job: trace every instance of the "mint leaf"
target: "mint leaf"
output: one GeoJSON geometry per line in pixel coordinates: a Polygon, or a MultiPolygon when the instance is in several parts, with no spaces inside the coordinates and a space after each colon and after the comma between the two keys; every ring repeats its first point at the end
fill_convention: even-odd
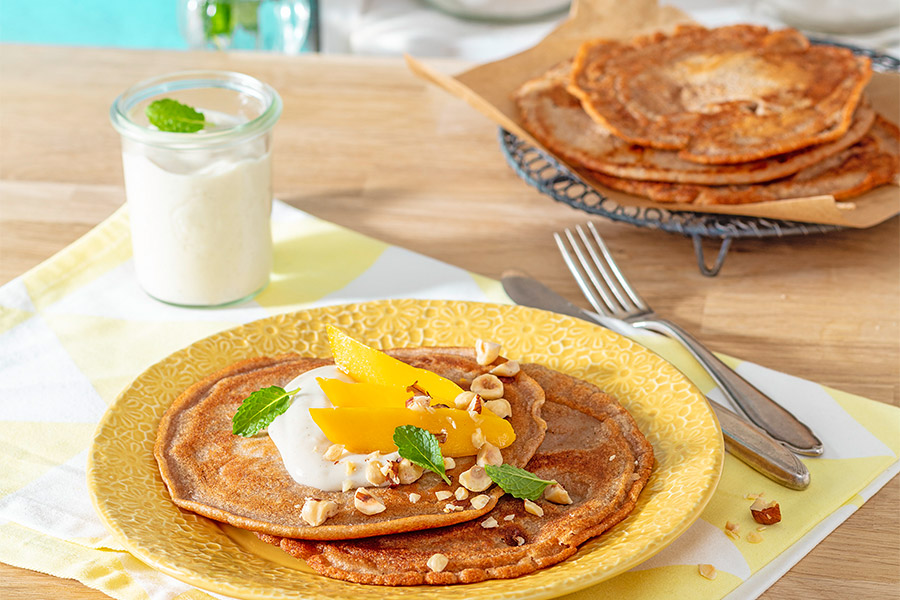
{"type": "Polygon", "coordinates": [[[420,466],[436,473],[449,485],[450,481],[446,474],[443,458],[437,438],[427,430],[411,425],[403,425],[394,429],[393,440],[398,449],[399,455],[420,466]]]}
{"type": "Polygon", "coordinates": [[[485,470],[491,480],[507,493],[518,499],[538,500],[547,486],[554,484],[557,482],[544,480],[526,470],[506,464],[498,465],[485,465],[485,470]]]}
{"type": "Polygon", "coordinates": [[[197,132],[205,127],[205,116],[193,108],[168,97],[153,102],[147,106],[145,113],[149,121],[161,131],[169,132],[188,133],[197,132]]]}
{"type": "Polygon", "coordinates": [[[242,402],[232,419],[233,433],[245,437],[250,437],[257,434],[261,430],[269,426],[276,417],[282,414],[290,407],[293,395],[297,393],[299,389],[287,391],[277,386],[271,386],[254,392],[242,402]]]}

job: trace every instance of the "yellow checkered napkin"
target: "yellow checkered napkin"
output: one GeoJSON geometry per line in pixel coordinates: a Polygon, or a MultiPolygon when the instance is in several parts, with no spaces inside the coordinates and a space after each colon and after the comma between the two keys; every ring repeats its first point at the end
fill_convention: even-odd
{"type": "MultiPolygon", "coordinates": [[[[94,429],[107,406],[135,376],[170,353],[212,333],[270,315],[311,306],[389,298],[423,298],[509,302],[498,283],[426,257],[361,236],[277,202],[273,210],[275,262],[271,285],[250,304],[219,310],[192,310],[166,306],[147,297],[137,286],[133,273],[127,217],[124,209],[54,257],[0,289],[0,443],[3,465],[0,475],[0,562],[76,580],[121,600],[222,597],[196,589],[156,571],[134,558],[106,531],[93,510],[86,485],[86,460],[94,429]]],[[[898,472],[900,410],[747,363],[726,358],[741,374],[813,427],[828,448],[822,458],[804,460],[813,475],[808,491],[795,492],[779,487],[728,455],[719,489],[699,520],[670,547],[633,570],[566,598],[588,599],[624,596],[634,599],[754,597],[771,584],[898,472]],[[726,519],[739,522],[744,533],[754,529],[744,496],[752,491],[780,501],[786,521],[763,532],[764,544],[726,538],[722,530],[726,519]],[[711,582],[696,574],[699,563],[714,564],[720,575],[711,582]]],[[[720,392],[685,352],[664,338],[626,328],[621,331],[669,359],[715,400],[720,392]]]]}

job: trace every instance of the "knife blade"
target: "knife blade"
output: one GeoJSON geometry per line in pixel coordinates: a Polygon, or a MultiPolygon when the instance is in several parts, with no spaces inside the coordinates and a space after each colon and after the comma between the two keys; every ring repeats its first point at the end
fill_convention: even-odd
{"type": "MultiPolygon", "coordinates": [[[[810,474],[806,466],[791,452],[764,431],[713,400],[707,398],[721,426],[726,450],[752,468],[776,482],[791,489],[800,490],[806,489],[810,482],[810,474]]],[[[593,314],[573,304],[540,282],[517,272],[509,272],[502,275],[501,282],[507,294],[518,304],[566,315],[603,325],[593,314]]]]}

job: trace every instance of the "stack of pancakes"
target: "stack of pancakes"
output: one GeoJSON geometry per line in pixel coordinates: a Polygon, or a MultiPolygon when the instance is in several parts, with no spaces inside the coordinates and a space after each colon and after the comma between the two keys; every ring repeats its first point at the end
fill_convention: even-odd
{"type": "MultiPolygon", "coordinates": [[[[540,517],[525,511],[523,501],[503,494],[496,485],[486,491],[492,501],[477,510],[466,500],[455,502],[462,510],[443,510],[453,499],[438,500],[435,491],[456,489],[458,476],[472,465],[475,457],[460,457],[448,474],[455,484],[448,488],[437,475],[428,472],[414,484],[368,489],[388,507],[382,514],[365,515],[354,509],[353,492],[326,492],[295,482],[285,470],[277,449],[265,433],[247,439],[231,434],[231,417],[249,392],[271,385],[283,386],[301,373],[331,361],[291,356],[245,360],[214,374],[190,388],[175,401],[160,423],[155,452],[162,476],[175,503],[188,510],[255,532],[263,539],[304,560],[322,575],[362,583],[387,585],[452,584],[520,576],[557,563],[574,554],[580,544],[617,524],[633,510],[653,466],[653,451],[628,412],[617,401],[590,384],[535,364],[525,364],[514,377],[503,377],[505,396],[511,405],[516,442],[501,451],[505,463],[525,468],[542,478],[559,482],[569,492],[572,504],[539,503],[545,513],[540,517]],[[333,500],[339,507],[338,513],[319,526],[309,526],[299,515],[306,498],[333,500]],[[448,558],[447,567],[437,572],[428,566],[429,559],[438,552],[448,558]],[[422,497],[416,502],[409,501],[412,491],[422,497]]],[[[478,364],[471,348],[422,348],[389,351],[396,358],[459,382],[470,381],[492,368],[478,364]]]]}
{"type": "Polygon", "coordinates": [[[897,126],[874,112],[862,93],[871,76],[870,61],[842,48],[813,45],[793,28],[773,32],[761,26],[739,25],[711,29],[685,24],[669,35],[658,33],[629,41],[597,40],[582,44],[574,58],[525,83],[514,95],[524,126],[547,148],[602,185],[657,201],[707,205],[736,204],[825,195],[842,201],[894,180],[900,172],[900,133],[897,126]]]}

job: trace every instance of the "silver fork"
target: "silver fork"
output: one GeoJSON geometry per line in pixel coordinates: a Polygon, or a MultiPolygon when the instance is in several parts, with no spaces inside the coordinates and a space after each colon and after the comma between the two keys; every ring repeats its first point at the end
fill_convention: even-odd
{"type": "Polygon", "coordinates": [[[576,226],[577,237],[569,228],[565,230],[565,242],[559,233],[553,235],[568,267],[588,301],[598,313],[627,322],[631,325],[666,335],[680,342],[706,370],[732,404],[736,407],[751,421],[796,453],[811,456],[821,455],[823,451],[822,443],[807,426],[744,379],[720,360],[689,333],[674,323],[658,317],[634,289],[615,262],[603,240],[592,223],[587,223],[588,232],[581,226],[576,226]]]}

